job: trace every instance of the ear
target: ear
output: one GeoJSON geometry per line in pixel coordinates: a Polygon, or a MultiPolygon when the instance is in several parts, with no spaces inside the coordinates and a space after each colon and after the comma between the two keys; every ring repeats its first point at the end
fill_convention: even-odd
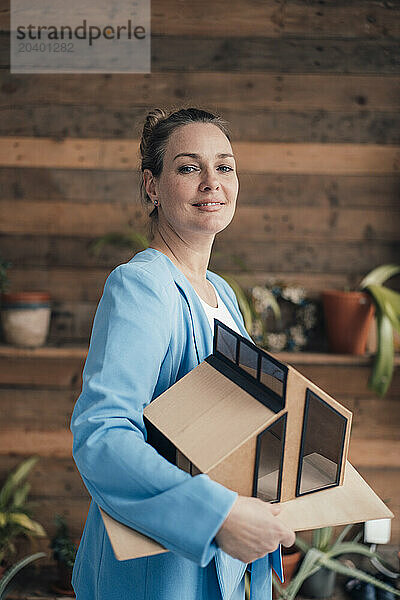
{"type": "Polygon", "coordinates": [[[146,192],[151,199],[153,201],[157,199],[158,199],[158,195],[157,190],[156,181],[152,173],[149,169],[144,169],[143,174],[144,181],[144,185],[146,192]]]}

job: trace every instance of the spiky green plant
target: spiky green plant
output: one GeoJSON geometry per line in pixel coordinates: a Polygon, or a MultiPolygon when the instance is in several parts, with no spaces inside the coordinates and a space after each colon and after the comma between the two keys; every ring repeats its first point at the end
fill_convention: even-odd
{"type": "Polygon", "coordinates": [[[295,545],[305,554],[298,572],[285,589],[274,577],[273,584],[279,594],[279,600],[294,600],[305,580],[318,571],[321,567],[325,567],[338,573],[370,583],[379,588],[393,593],[400,597],[400,591],[357,568],[350,567],[337,560],[338,556],[345,554],[357,554],[373,558],[379,558],[380,562],[384,562],[383,558],[377,553],[370,550],[364,545],[358,542],[359,534],[351,541],[343,541],[353,525],[347,525],[340,533],[335,542],[331,543],[332,527],[326,527],[313,531],[312,543],[308,544],[297,535],[295,545]]]}
{"type": "Polygon", "coordinates": [[[30,471],[40,457],[34,456],[25,460],[21,463],[9,474],[0,491],[0,563],[6,558],[8,558],[16,552],[15,541],[21,535],[28,537],[45,537],[46,534],[43,528],[39,523],[32,519],[31,509],[31,503],[26,502],[30,489],[30,484],[25,480],[30,471]]]}

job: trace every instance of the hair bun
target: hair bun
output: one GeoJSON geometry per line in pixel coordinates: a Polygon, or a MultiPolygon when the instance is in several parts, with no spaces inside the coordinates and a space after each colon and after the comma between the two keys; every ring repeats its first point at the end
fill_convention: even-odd
{"type": "Polygon", "coordinates": [[[140,145],[140,151],[143,158],[145,148],[146,148],[148,141],[152,134],[154,129],[158,123],[167,117],[167,113],[162,109],[156,108],[148,112],[143,128],[140,145]]]}

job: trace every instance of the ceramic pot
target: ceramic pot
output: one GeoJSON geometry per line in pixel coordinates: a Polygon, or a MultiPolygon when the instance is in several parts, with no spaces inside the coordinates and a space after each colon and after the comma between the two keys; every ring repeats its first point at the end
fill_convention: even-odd
{"type": "Polygon", "coordinates": [[[334,591],[336,579],[336,572],[333,571],[324,567],[322,567],[304,581],[300,590],[300,594],[308,598],[320,598],[322,599],[331,597],[334,591]]]}
{"type": "Polygon", "coordinates": [[[48,334],[49,328],[51,311],[50,302],[50,295],[46,292],[16,292],[14,293],[3,293],[1,296],[1,320],[4,339],[5,342],[14,346],[33,348],[44,345],[48,334]]]}
{"type": "Polygon", "coordinates": [[[331,352],[338,353],[358,355],[362,355],[365,353],[366,343],[369,331],[375,311],[374,306],[369,296],[366,292],[348,292],[336,290],[325,290],[321,293],[323,305],[326,331],[331,352]]]}

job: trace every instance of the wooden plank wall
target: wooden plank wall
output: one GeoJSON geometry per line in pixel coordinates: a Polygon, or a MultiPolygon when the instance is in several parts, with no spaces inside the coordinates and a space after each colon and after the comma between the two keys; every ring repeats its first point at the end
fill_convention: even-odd
{"type": "MultiPolygon", "coordinates": [[[[357,282],[363,274],[378,264],[399,260],[400,81],[400,3],[368,0],[332,1],[204,1],[198,4],[179,0],[152,0],[152,73],[147,75],[101,74],[18,75],[9,73],[9,11],[3,0],[0,15],[0,252],[15,265],[10,273],[12,289],[49,289],[53,302],[51,343],[87,345],[94,312],[106,277],[114,266],[131,258],[130,251],[108,248],[97,258],[89,253],[89,243],[99,235],[128,228],[145,231],[146,217],[138,202],[137,142],[147,110],[154,107],[168,108],[195,105],[219,112],[232,123],[233,147],[238,159],[240,191],[236,216],[228,229],[216,237],[210,269],[233,273],[245,284],[262,281],[270,274],[303,284],[316,295],[325,287],[357,282]]],[[[42,357],[36,365],[23,358],[2,357],[0,399],[3,441],[0,451],[0,475],[36,447],[43,456],[33,475],[33,494],[42,502],[38,515],[47,520],[58,506],[68,515],[75,535],[79,535],[87,511],[87,497],[67,450],[69,416],[79,391],[82,358],[42,357]],[[7,447],[22,431],[24,443],[7,447]]],[[[399,431],[398,380],[383,402],[365,390],[366,369],[353,369],[344,376],[339,367],[315,367],[314,380],[355,410],[355,439],[361,440],[354,462],[398,512],[396,486],[400,465],[395,444],[399,431]]],[[[394,527],[394,541],[400,541],[398,518],[394,527]]]]}

